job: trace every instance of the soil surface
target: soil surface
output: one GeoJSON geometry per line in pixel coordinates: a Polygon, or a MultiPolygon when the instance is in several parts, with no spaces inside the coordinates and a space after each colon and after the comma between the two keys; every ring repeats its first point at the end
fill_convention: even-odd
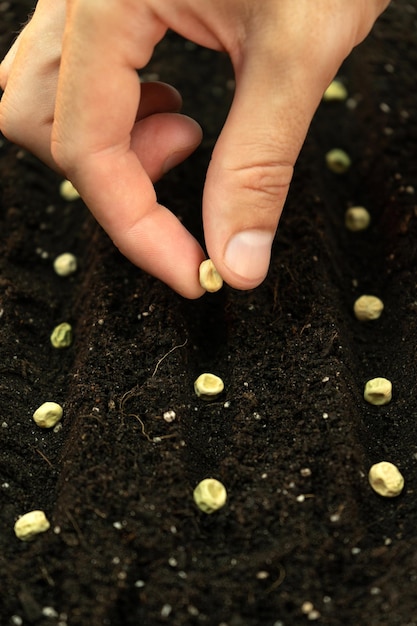
{"type": "MultiPolygon", "coordinates": [[[[260,288],[244,293],[227,288],[191,303],[123,259],[80,201],[66,202],[59,193],[60,178],[23,150],[2,139],[0,146],[0,427],[0,624],[48,626],[123,625],[289,626],[313,622],[329,625],[411,626],[417,623],[417,362],[417,88],[417,2],[397,0],[380,19],[370,37],[348,59],[338,74],[350,93],[348,102],[322,102],[302,151],[274,247],[270,273],[260,288]],[[406,481],[401,496],[384,500],[369,487],[367,475],[371,464],[384,460],[397,464],[406,481]],[[193,502],[192,491],[201,479],[212,476],[224,482],[228,492],[227,506],[211,516],[200,512],[193,502]],[[44,509],[52,528],[29,543],[17,540],[12,527],[19,516],[34,509],[44,509]],[[393,381],[393,401],[385,406],[373,407],[363,400],[364,382],[379,375],[393,381]],[[226,391],[214,402],[200,401],[193,392],[194,379],[205,370],[222,376],[226,391]],[[356,298],[365,293],[378,295],[386,305],[380,320],[360,324],[351,311],[356,298]],[[31,420],[34,409],[49,399],[61,403],[65,413],[59,428],[43,431],[31,420]],[[347,232],[343,221],[347,206],[367,206],[373,218],[369,229],[360,233],[347,232]],[[345,149],[353,160],[349,172],[340,176],[326,169],[325,153],[333,147],[345,149]],[[75,275],[63,279],[53,272],[53,258],[66,251],[76,254],[80,267],[75,275]],[[73,324],[74,340],[68,349],[53,349],[49,339],[52,329],[63,321],[73,324]],[[167,410],[176,412],[173,422],[163,419],[167,410]]],[[[201,238],[200,210],[203,181],[210,154],[232,99],[232,73],[227,58],[170,35],[160,44],[146,73],[175,84],[184,94],[184,109],[202,124],[206,138],[196,154],[157,184],[159,197],[201,238]]],[[[0,47],[4,54],[33,2],[0,2],[0,47]]]]}

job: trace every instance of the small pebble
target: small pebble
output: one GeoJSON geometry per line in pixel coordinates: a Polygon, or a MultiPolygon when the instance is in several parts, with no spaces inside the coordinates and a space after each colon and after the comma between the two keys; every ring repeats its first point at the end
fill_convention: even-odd
{"type": "Polygon", "coordinates": [[[42,404],[33,414],[33,419],[37,425],[43,428],[51,428],[55,426],[62,418],[63,412],[63,408],[57,403],[48,401],[42,404]]]}
{"type": "Polygon", "coordinates": [[[404,485],[404,478],[396,466],[388,461],[383,461],[373,465],[370,469],[368,476],[369,482],[374,491],[380,495],[389,498],[398,496],[402,492],[404,485]]]}
{"type": "Polygon", "coordinates": [[[227,494],[225,486],[219,481],[213,478],[208,478],[201,481],[194,490],[193,494],[194,500],[199,509],[205,513],[211,514],[224,506],[227,499],[227,494]]]}
{"type": "Polygon", "coordinates": [[[364,399],[371,404],[379,406],[387,404],[391,401],[392,397],[392,383],[387,379],[382,377],[378,377],[368,381],[365,386],[364,393],[364,399]]]}
{"type": "Polygon", "coordinates": [[[202,399],[207,400],[211,400],[222,392],[224,388],[224,384],[221,378],[213,374],[209,373],[202,373],[196,380],[194,384],[194,389],[197,396],[202,399]]]}
{"type": "Polygon", "coordinates": [[[350,168],[351,164],[351,160],[348,154],[344,151],[336,148],[331,150],[326,154],[325,158],[327,166],[332,172],[339,174],[343,174],[350,168]]]}
{"type": "Polygon", "coordinates": [[[26,513],[17,520],[14,526],[14,530],[17,537],[18,538],[23,541],[31,541],[37,534],[45,532],[50,528],[50,524],[44,512],[40,510],[33,510],[33,511],[26,513]]]}
{"type": "Polygon", "coordinates": [[[51,334],[50,339],[52,346],[56,348],[65,348],[70,346],[72,342],[72,328],[70,324],[64,322],[55,327],[51,334]]]}
{"type": "Polygon", "coordinates": [[[223,280],[222,278],[216,269],[211,259],[207,259],[200,264],[199,271],[199,278],[200,284],[207,292],[213,293],[221,289],[223,285],[223,280]]]}
{"type": "Polygon", "coordinates": [[[53,265],[55,272],[60,276],[65,277],[70,275],[74,273],[77,269],[77,259],[73,254],[69,253],[63,253],[54,259],[53,265]]]}
{"type": "Polygon", "coordinates": [[[63,198],[68,201],[74,201],[80,198],[80,194],[79,193],[74,186],[69,180],[64,180],[60,185],[60,193],[63,198]]]}
{"type": "Polygon", "coordinates": [[[378,297],[370,295],[361,295],[355,302],[353,307],[356,318],[361,321],[370,321],[378,319],[381,315],[384,308],[384,304],[378,297]]]}
{"type": "Polygon", "coordinates": [[[163,418],[167,423],[171,423],[172,422],[176,419],[176,415],[175,411],[171,410],[169,410],[163,413],[163,418]]]}
{"type": "Polygon", "coordinates": [[[355,206],[347,209],[345,213],[345,225],[347,229],[353,232],[356,232],[364,230],[368,228],[371,220],[370,212],[364,207],[360,206],[355,206]]]}
{"type": "Polygon", "coordinates": [[[346,88],[344,84],[339,80],[335,79],[330,84],[323,94],[323,101],[343,101],[347,99],[348,93],[346,88]]]}

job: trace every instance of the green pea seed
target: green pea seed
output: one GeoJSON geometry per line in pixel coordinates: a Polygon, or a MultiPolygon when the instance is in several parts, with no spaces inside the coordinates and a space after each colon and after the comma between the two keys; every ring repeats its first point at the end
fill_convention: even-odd
{"type": "Polygon", "coordinates": [[[63,409],[58,403],[52,402],[45,402],[35,411],[33,415],[33,419],[37,425],[43,428],[51,428],[55,426],[61,419],[63,414],[63,409]]]}
{"type": "Polygon", "coordinates": [[[211,400],[222,392],[224,388],[224,384],[221,378],[213,374],[209,373],[202,373],[196,380],[194,384],[194,388],[196,395],[202,399],[207,400],[211,400]]]}
{"type": "Polygon", "coordinates": [[[361,321],[370,321],[378,319],[381,315],[384,308],[384,304],[378,297],[370,295],[362,295],[355,301],[354,306],[354,313],[357,319],[361,321]]]}
{"type": "Polygon", "coordinates": [[[212,478],[208,478],[201,481],[194,490],[193,494],[194,500],[199,509],[205,513],[210,514],[220,509],[225,505],[227,498],[227,492],[225,487],[219,480],[212,478]]]}
{"type": "Polygon", "coordinates": [[[72,342],[72,328],[70,324],[64,322],[55,327],[51,334],[50,339],[52,345],[56,348],[65,348],[70,346],[72,342]]]}
{"type": "Polygon", "coordinates": [[[378,377],[368,381],[365,386],[364,395],[364,399],[371,404],[378,406],[381,406],[387,404],[391,401],[392,397],[392,383],[387,379],[382,377],[378,377]]]}
{"type": "Polygon", "coordinates": [[[64,277],[73,274],[77,269],[77,259],[73,254],[69,253],[63,253],[57,257],[54,261],[53,266],[56,273],[57,274],[64,277]]]}
{"type": "Polygon", "coordinates": [[[351,207],[346,211],[345,216],[345,225],[347,229],[353,232],[364,230],[369,226],[371,220],[371,216],[366,208],[359,206],[351,207]]]}
{"type": "Polygon", "coordinates": [[[68,201],[74,201],[80,198],[80,194],[79,193],[74,186],[69,180],[64,180],[60,185],[60,193],[63,198],[68,201]]]}
{"type": "Polygon", "coordinates": [[[380,495],[384,497],[396,497],[402,492],[404,485],[404,478],[396,466],[390,462],[382,461],[372,466],[369,471],[368,478],[371,487],[380,495]]]}
{"type": "Polygon", "coordinates": [[[44,512],[40,510],[33,510],[33,511],[26,513],[17,520],[14,526],[14,530],[17,537],[18,538],[23,541],[30,541],[35,538],[35,536],[46,531],[50,528],[50,524],[44,512]]]}
{"type": "Polygon", "coordinates": [[[323,94],[323,100],[328,101],[343,101],[347,99],[348,93],[346,88],[344,84],[339,80],[335,79],[330,84],[323,94]]]}
{"type": "Polygon", "coordinates": [[[343,174],[350,168],[351,164],[351,160],[348,154],[344,151],[340,149],[336,148],[331,150],[327,153],[325,157],[328,168],[333,172],[339,174],[343,174]]]}
{"type": "Polygon", "coordinates": [[[202,287],[208,292],[213,293],[221,289],[223,285],[223,280],[213,263],[211,259],[207,259],[202,262],[199,268],[199,280],[202,287]]]}

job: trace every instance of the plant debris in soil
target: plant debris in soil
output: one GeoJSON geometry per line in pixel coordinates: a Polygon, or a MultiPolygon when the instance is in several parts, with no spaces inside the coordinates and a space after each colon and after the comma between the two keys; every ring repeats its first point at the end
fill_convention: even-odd
{"type": "MultiPolygon", "coordinates": [[[[0,412],[0,623],[6,626],[129,625],[287,626],[312,622],[329,625],[411,626],[417,623],[417,499],[417,345],[417,264],[417,7],[415,1],[396,0],[383,15],[366,41],[353,52],[337,75],[348,90],[348,100],[320,104],[301,154],[273,251],[270,273],[259,289],[242,293],[226,287],[197,301],[186,301],[123,259],[80,200],[66,201],[60,194],[61,179],[24,150],[0,139],[0,412]],[[394,463],[406,481],[400,497],[383,499],[368,483],[369,467],[383,460],[394,463]],[[200,511],[192,500],[195,486],[209,476],[222,482],[227,490],[227,504],[210,516],[200,511]],[[12,530],[18,517],[37,508],[45,512],[51,528],[30,542],[21,542],[12,530]],[[372,406],[362,398],[366,381],[383,376],[393,383],[393,398],[386,406],[372,406]],[[202,372],[214,373],[224,381],[224,391],[210,403],[197,398],[192,385],[202,372]],[[363,294],[379,296],[385,307],[379,319],[364,323],[356,319],[352,305],[363,294]],[[63,420],[53,429],[41,429],[33,422],[32,413],[47,400],[63,406],[63,420]],[[347,230],[344,221],[348,206],[365,206],[371,214],[371,227],[358,233],[347,230]],[[338,147],[351,158],[351,168],[341,176],[327,169],[324,155],[338,147]],[[50,342],[51,331],[63,321],[72,325],[73,341],[66,349],[55,349],[50,342]],[[77,256],[78,270],[63,278],[53,270],[54,258],[67,251],[77,256]]],[[[202,123],[206,137],[196,153],[157,184],[158,196],[201,238],[200,204],[206,166],[233,95],[233,78],[227,58],[170,34],[158,47],[146,74],[174,84],[184,95],[184,111],[202,123]]],[[[4,54],[32,2],[0,2],[0,47],[4,54]]]]}

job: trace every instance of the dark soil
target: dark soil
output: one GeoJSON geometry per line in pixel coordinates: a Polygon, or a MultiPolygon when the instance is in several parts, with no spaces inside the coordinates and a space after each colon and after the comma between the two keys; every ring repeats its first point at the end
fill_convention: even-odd
{"type": "MultiPolygon", "coordinates": [[[[254,292],[238,292],[228,288],[194,302],[183,300],[159,282],[141,272],[120,255],[80,201],[66,203],[59,194],[60,179],[27,153],[1,139],[0,150],[1,255],[0,260],[0,438],[0,625],[124,625],[292,626],[313,621],[328,625],[412,626],[417,623],[417,292],[417,2],[398,0],[386,11],[365,43],[356,49],[339,73],[357,107],[322,102],[301,155],[277,238],[268,279],[254,292]],[[396,463],[405,477],[405,489],[400,497],[386,500],[374,493],[366,480],[370,464],[384,459],[396,463]],[[228,489],[228,505],[209,517],[193,504],[192,490],[207,475],[221,479],[228,489]],[[29,544],[16,539],[13,527],[18,516],[33,509],[44,509],[52,528],[29,544]],[[206,403],[194,396],[193,380],[204,370],[223,376],[226,391],[218,402],[206,403]],[[363,402],[364,383],[377,375],[393,380],[393,400],[388,406],[374,407],[363,402]],[[364,292],[380,296],[386,306],[377,322],[360,324],[351,313],[354,300],[364,292]],[[64,405],[62,429],[41,431],[32,421],[32,412],[47,399],[64,405]],[[373,214],[370,230],[352,234],[344,228],[344,209],[361,203],[373,214]],[[343,177],[329,172],[323,157],[333,146],[347,150],[354,162],[343,177]],[[71,278],[59,278],[51,268],[54,257],[67,250],[77,255],[81,269],[71,278]],[[48,339],[53,327],[64,320],[74,325],[74,343],[66,350],[53,349],[48,339]],[[166,410],[174,410],[177,418],[169,424],[162,417],[166,410]],[[303,614],[303,603],[311,602],[318,613],[303,614]]],[[[176,85],[184,93],[184,110],[202,123],[207,137],[197,153],[158,184],[158,195],[200,236],[200,200],[206,165],[232,96],[228,59],[170,35],[159,47],[148,71],[176,85]]],[[[31,1],[0,2],[0,43],[3,53],[28,12],[31,1]]]]}

